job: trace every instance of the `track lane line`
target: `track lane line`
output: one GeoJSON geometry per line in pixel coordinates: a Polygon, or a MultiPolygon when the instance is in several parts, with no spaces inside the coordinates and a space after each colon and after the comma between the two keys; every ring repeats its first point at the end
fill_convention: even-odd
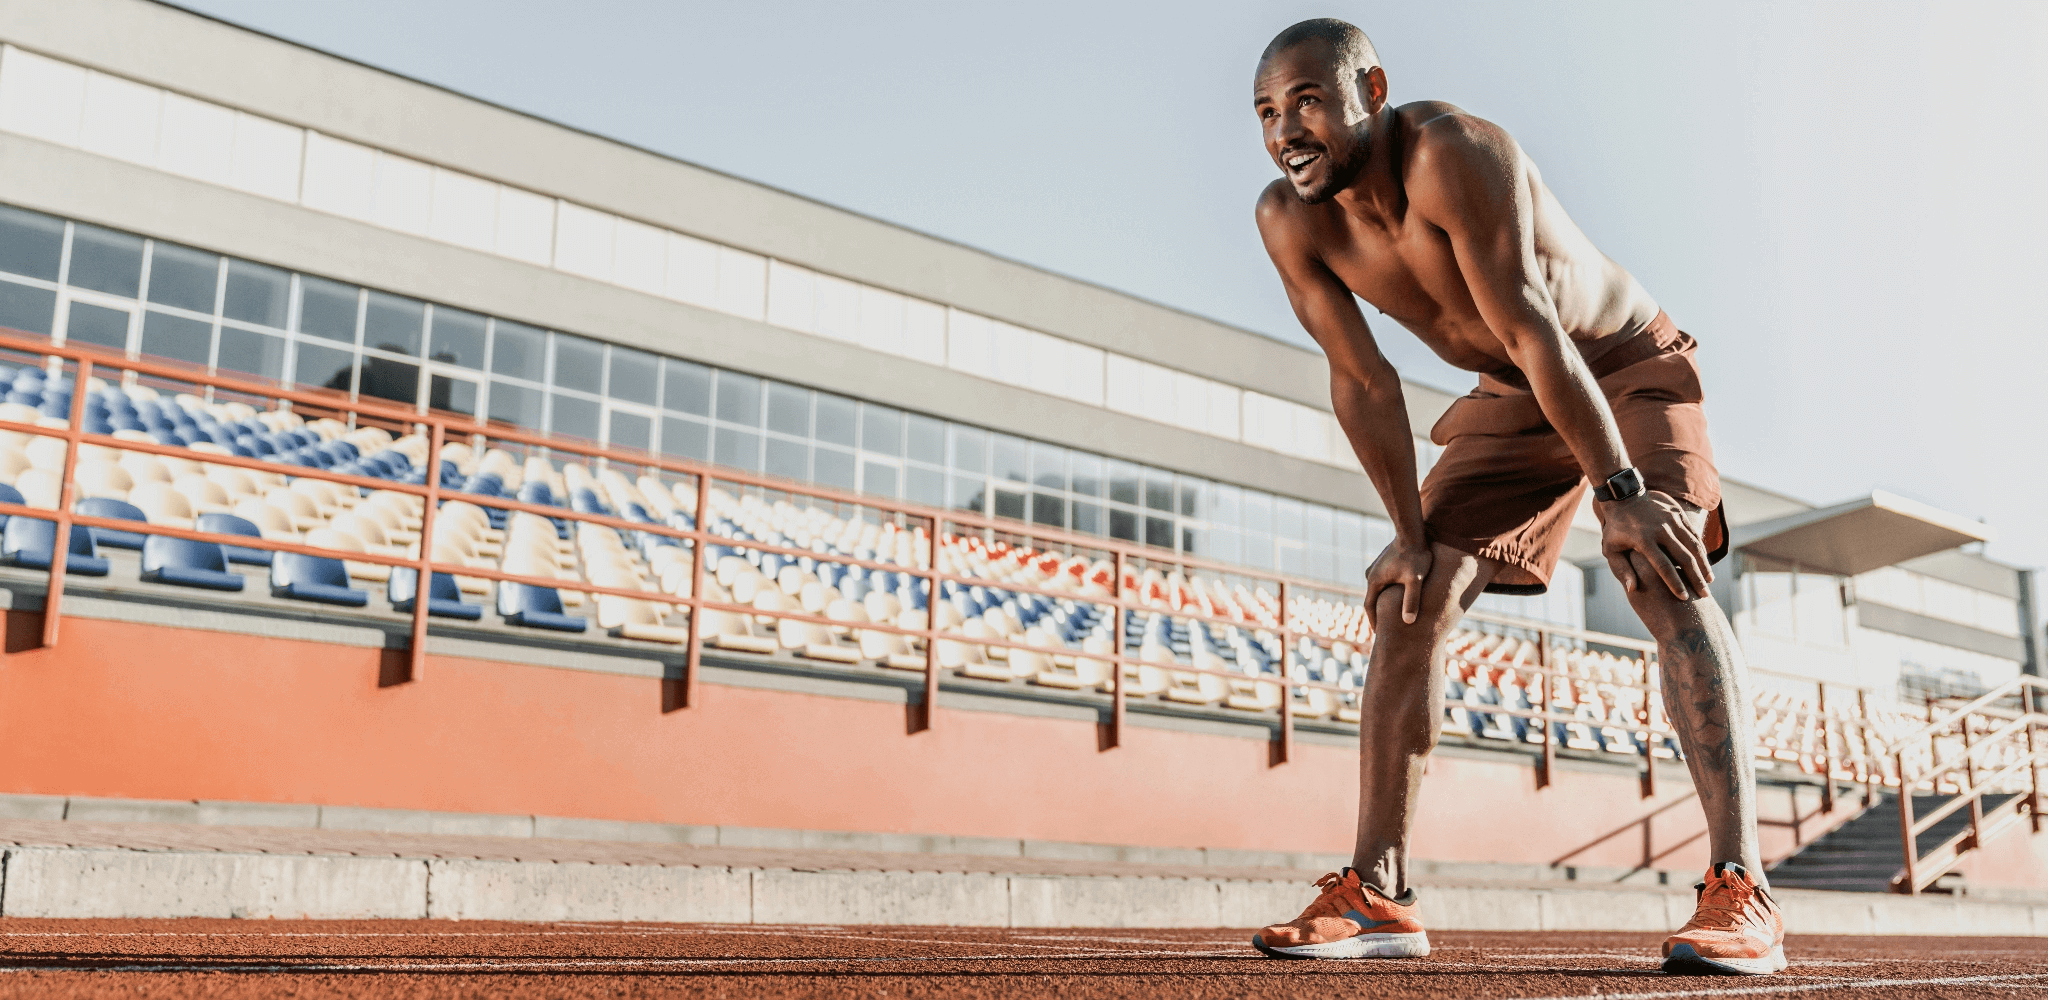
{"type": "Polygon", "coordinates": [[[1774,985],[1743,988],[1718,988],[1614,994],[1604,993],[1536,998],[1528,1000],[1677,1000],[1681,998],[1710,997],[1761,996],[1830,990],[1884,987],[1966,985],[1980,985],[2048,979],[2048,973],[2035,973],[1908,979],[1846,979],[1817,983],[1774,985]]]}

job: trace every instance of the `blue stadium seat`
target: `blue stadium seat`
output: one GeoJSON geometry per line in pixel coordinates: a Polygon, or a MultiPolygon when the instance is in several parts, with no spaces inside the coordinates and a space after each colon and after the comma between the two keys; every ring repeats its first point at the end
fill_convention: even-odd
{"type": "Polygon", "coordinates": [[[588,623],[584,617],[565,615],[558,591],[554,589],[501,581],[498,585],[497,611],[508,624],[570,632],[584,632],[588,623]]]}
{"type": "Polygon", "coordinates": [[[278,552],[274,553],[270,579],[272,596],[355,607],[367,606],[368,592],[349,587],[347,570],[343,560],[293,553],[278,552]]]}
{"type": "MultiPolygon", "coordinates": [[[[206,512],[198,515],[196,527],[199,531],[220,534],[232,534],[255,538],[262,538],[259,527],[247,519],[231,514],[216,512],[206,512]]],[[[224,553],[229,562],[251,565],[272,566],[274,553],[270,550],[249,548],[235,545],[223,545],[224,553]]]]}
{"type": "MultiPolygon", "coordinates": [[[[452,575],[437,572],[432,574],[427,604],[428,615],[475,621],[481,618],[485,608],[461,601],[461,592],[452,575]]],[[[403,613],[413,612],[416,591],[417,571],[409,568],[397,567],[392,570],[388,590],[392,608],[403,613]]]]}
{"type": "MultiPolygon", "coordinates": [[[[76,513],[93,517],[125,519],[147,523],[147,517],[141,509],[124,501],[103,497],[91,497],[79,500],[74,509],[76,513]]],[[[144,547],[145,533],[93,527],[88,529],[97,545],[138,550],[144,547]]]]}
{"type": "MultiPolygon", "coordinates": [[[[22,505],[26,505],[26,499],[15,487],[5,484],[0,484],[0,502],[22,505]]],[[[7,515],[0,515],[0,526],[4,526],[8,519],[7,515]]]]}
{"type": "Polygon", "coordinates": [[[241,591],[246,582],[241,575],[228,571],[223,547],[215,543],[155,535],[149,537],[143,547],[141,577],[144,581],[224,591],[241,591]]]}
{"type": "MultiPolygon", "coordinates": [[[[55,546],[57,525],[52,521],[22,517],[12,517],[0,533],[0,559],[12,565],[35,569],[47,569],[51,567],[55,546]]],[[[100,556],[89,532],[75,525],[70,533],[66,564],[68,573],[86,576],[107,576],[109,571],[109,562],[100,556]]]]}

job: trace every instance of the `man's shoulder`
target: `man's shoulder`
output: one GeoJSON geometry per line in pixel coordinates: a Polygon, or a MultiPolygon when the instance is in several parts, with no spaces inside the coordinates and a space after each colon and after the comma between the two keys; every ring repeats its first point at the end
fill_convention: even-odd
{"type": "Polygon", "coordinates": [[[1505,129],[1490,121],[1447,102],[1437,101],[1418,101],[1400,107],[1397,111],[1402,127],[1407,160],[1425,165],[1432,159],[1457,156],[1469,151],[1493,151],[1504,145],[1512,146],[1514,141],[1505,129]]]}
{"type": "Polygon", "coordinates": [[[1301,211],[1305,206],[1295,194],[1289,182],[1284,177],[1274,179],[1263,188],[1257,200],[1255,212],[1258,225],[1263,232],[1292,229],[1299,224],[1301,211]]]}

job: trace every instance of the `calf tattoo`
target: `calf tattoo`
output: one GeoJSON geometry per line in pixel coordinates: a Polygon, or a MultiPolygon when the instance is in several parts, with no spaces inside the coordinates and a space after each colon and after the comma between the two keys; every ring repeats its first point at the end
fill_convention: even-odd
{"type": "Polygon", "coordinates": [[[1688,767],[1708,820],[1714,860],[1737,860],[1753,871],[1760,871],[1755,838],[1751,713],[1740,654],[1724,615],[1709,601],[1701,601],[1677,613],[1678,621],[1664,620],[1659,632],[1666,712],[1686,754],[1688,767]]]}

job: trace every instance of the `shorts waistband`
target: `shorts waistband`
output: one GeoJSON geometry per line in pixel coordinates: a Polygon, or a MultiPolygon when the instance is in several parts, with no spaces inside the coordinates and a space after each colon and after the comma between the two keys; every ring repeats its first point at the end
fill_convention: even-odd
{"type": "MultiPolygon", "coordinates": [[[[1661,310],[1650,323],[1623,342],[1613,346],[1589,364],[1589,370],[1597,381],[1633,365],[1667,353],[1684,350],[1689,344],[1690,338],[1678,329],[1667,313],[1661,310]]],[[[1482,390],[1497,391],[1489,382],[1496,383],[1497,387],[1519,392],[1532,391],[1525,376],[1518,368],[1507,368],[1499,372],[1482,374],[1479,382],[1482,390]]]]}

